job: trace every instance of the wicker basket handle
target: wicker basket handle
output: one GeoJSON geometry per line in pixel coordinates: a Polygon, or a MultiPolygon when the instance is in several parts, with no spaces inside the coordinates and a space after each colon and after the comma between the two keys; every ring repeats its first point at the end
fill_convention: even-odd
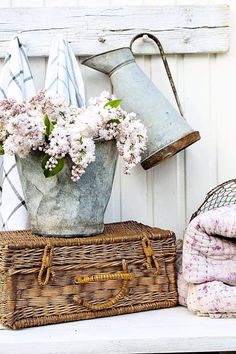
{"type": "Polygon", "coordinates": [[[119,279],[123,280],[122,285],[118,293],[109,299],[99,304],[93,304],[89,302],[89,301],[85,299],[81,299],[79,295],[75,295],[73,299],[80,304],[81,304],[89,310],[96,311],[103,310],[111,307],[124,297],[128,290],[128,285],[130,280],[134,279],[134,274],[129,272],[127,264],[123,259],[122,264],[123,271],[121,272],[106,274],[102,274],[80,277],[76,277],[74,280],[75,284],[86,284],[92,282],[100,281],[115,280],[119,279]]]}

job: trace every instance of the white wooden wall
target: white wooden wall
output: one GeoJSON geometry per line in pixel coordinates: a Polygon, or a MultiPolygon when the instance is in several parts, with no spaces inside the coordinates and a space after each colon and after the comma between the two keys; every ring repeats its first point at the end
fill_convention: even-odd
{"type": "MultiPolygon", "coordinates": [[[[207,191],[219,183],[232,178],[236,178],[236,85],[236,0],[227,0],[231,13],[231,35],[230,52],[226,54],[196,55],[172,55],[167,57],[180,95],[186,117],[192,127],[200,131],[202,139],[183,152],[146,172],[139,165],[130,176],[123,175],[121,162],[118,163],[112,195],[106,214],[106,222],[133,219],[144,223],[174,230],[178,237],[182,236],[185,227],[191,215],[202,201],[207,191]]],[[[215,0],[56,0],[0,0],[0,7],[65,6],[73,6],[152,5],[188,5],[221,4],[226,2],[215,0]]],[[[138,56],[137,60],[139,64],[155,83],[174,104],[168,82],[158,56],[138,56]]],[[[98,94],[105,89],[111,90],[109,81],[106,76],[91,69],[82,67],[85,82],[87,97],[98,94]]],[[[47,58],[31,58],[30,60],[35,81],[38,89],[44,87],[44,79],[47,62],[47,58]]]]}

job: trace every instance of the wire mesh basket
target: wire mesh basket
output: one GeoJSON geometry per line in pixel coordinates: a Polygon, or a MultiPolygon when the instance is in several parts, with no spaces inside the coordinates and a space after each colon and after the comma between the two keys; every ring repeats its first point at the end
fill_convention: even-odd
{"type": "Polygon", "coordinates": [[[215,188],[208,192],[204,201],[200,206],[197,211],[193,214],[190,220],[190,221],[200,214],[210,210],[215,209],[219,207],[232,205],[236,205],[236,179],[231,179],[215,187],[215,188]]]}

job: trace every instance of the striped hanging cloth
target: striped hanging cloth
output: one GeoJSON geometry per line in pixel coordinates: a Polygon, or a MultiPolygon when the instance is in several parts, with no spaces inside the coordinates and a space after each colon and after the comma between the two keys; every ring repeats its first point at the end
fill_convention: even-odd
{"type": "MultiPolygon", "coordinates": [[[[1,230],[20,230],[29,228],[28,215],[23,193],[17,169],[15,157],[7,155],[4,155],[1,161],[1,201],[0,205],[1,223],[1,230]]],[[[26,53],[26,47],[18,37],[15,37],[10,43],[9,52],[5,59],[3,68],[0,77],[0,99],[13,98],[19,102],[31,98],[35,93],[35,89],[32,75],[26,53]]]]}
{"type": "Polygon", "coordinates": [[[80,69],[78,63],[72,50],[68,42],[61,38],[55,41],[52,45],[50,51],[46,76],[45,89],[48,95],[52,96],[56,94],[64,97],[69,104],[81,107],[85,106],[85,98],[84,85],[80,69]]]}

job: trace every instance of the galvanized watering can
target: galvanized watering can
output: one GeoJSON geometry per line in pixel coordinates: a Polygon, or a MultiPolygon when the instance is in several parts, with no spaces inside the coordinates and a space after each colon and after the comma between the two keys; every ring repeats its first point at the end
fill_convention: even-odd
{"type": "Polygon", "coordinates": [[[137,113],[139,119],[145,124],[148,134],[148,144],[147,149],[142,158],[141,165],[146,170],[156,165],[165,159],[170,157],[195,142],[200,139],[200,135],[198,131],[194,131],[184,119],[182,110],[175,86],[161,42],[154,35],[147,33],[140,33],[133,38],[129,47],[125,47],[113,50],[90,57],[83,61],[82,64],[109,75],[112,83],[115,95],[122,100],[122,108],[128,111],[133,111],[137,113]],[[177,111],[157,88],[136,63],[132,51],[132,43],[137,39],[145,35],[152,39],[158,46],[175,98],[179,111],[177,111]]]}

